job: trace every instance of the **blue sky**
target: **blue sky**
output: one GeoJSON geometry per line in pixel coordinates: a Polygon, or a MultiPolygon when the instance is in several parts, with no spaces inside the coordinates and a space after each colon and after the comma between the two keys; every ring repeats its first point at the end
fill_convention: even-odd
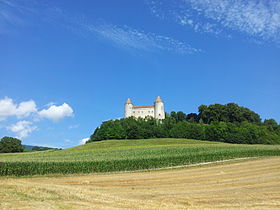
{"type": "Polygon", "coordinates": [[[56,0],[0,0],[0,136],[19,136],[25,144],[53,146],[63,148],[78,145],[82,139],[89,137],[95,128],[103,121],[123,117],[124,103],[129,96],[135,105],[151,105],[159,94],[164,99],[166,111],[197,112],[197,107],[202,104],[225,103],[234,102],[247,107],[260,114],[262,118],[273,118],[280,122],[280,9],[280,1],[272,0],[234,0],[158,0],[134,1],[128,0],[78,1],[56,0]]]}

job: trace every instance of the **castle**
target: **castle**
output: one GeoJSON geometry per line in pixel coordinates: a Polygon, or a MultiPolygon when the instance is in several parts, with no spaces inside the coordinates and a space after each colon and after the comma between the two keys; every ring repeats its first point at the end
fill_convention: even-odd
{"type": "Polygon", "coordinates": [[[161,99],[159,95],[154,103],[154,105],[148,105],[134,106],[131,101],[130,98],[128,98],[125,104],[125,112],[124,116],[125,118],[133,116],[137,118],[140,117],[140,118],[144,118],[147,116],[149,116],[158,119],[165,119],[165,114],[163,101],[161,99]]]}

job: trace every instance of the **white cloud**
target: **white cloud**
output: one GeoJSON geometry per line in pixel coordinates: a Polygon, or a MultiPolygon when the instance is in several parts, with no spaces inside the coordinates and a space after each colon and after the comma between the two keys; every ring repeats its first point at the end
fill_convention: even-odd
{"type": "Polygon", "coordinates": [[[26,6],[28,1],[28,4],[32,4],[33,6],[35,5],[35,1],[31,0],[27,1],[27,0],[16,1],[12,0],[0,0],[0,34],[5,34],[9,33],[14,26],[24,26],[28,25],[26,19],[33,16],[29,16],[34,13],[36,10],[26,6]]]}
{"type": "Polygon", "coordinates": [[[4,120],[8,117],[13,116],[19,117],[17,118],[25,117],[29,116],[31,113],[35,113],[37,112],[36,103],[32,100],[22,102],[19,104],[15,104],[11,98],[6,97],[2,99],[0,99],[0,120],[4,120]]]}
{"type": "MultiPolygon", "coordinates": [[[[4,97],[6,98],[0,99],[0,121],[4,121],[9,117],[14,117],[27,119],[29,120],[21,120],[16,123],[9,126],[5,125],[0,125],[0,129],[5,128],[10,131],[16,134],[18,138],[22,139],[28,137],[30,133],[31,133],[38,128],[33,123],[40,121],[41,118],[46,118],[54,121],[58,121],[64,118],[73,116],[73,109],[69,105],[65,103],[59,106],[51,105],[48,109],[44,109],[40,111],[38,111],[36,104],[33,100],[25,101],[21,102],[17,104],[9,97],[4,97]],[[32,120],[33,122],[29,121],[32,120]]],[[[73,125],[70,129],[78,127],[78,125],[73,125]]]]}
{"type": "Polygon", "coordinates": [[[246,1],[242,0],[177,0],[176,2],[172,1],[148,1],[152,13],[157,17],[164,17],[161,15],[157,15],[164,13],[168,17],[174,20],[179,24],[192,28],[197,32],[204,32],[218,35],[222,34],[228,37],[232,35],[232,32],[238,32],[251,38],[279,43],[280,41],[280,0],[250,0],[246,1]],[[163,8],[170,8],[167,10],[163,8]]]}
{"type": "Polygon", "coordinates": [[[26,137],[35,130],[38,128],[32,124],[34,123],[27,121],[20,121],[6,128],[10,131],[16,133],[17,137],[21,139],[26,137]]]}
{"type": "Polygon", "coordinates": [[[56,104],[55,102],[50,102],[44,106],[49,107],[56,104]]]}
{"type": "Polygon", "coordinates": [[[202,51],[193,47],[189,44],[172,38],[167,36],[164,36],[138,30],[125,26],[119,26],[107,24],[89,24],[86,17],[79,17],[69,13],[58,7],[52,7],[45,5],[41,2],[39,3],[35,1],[30,4],[30,0],[19,1],[5,0],[0,0],[0,33],[10,29],[14,26],[26,25],[34,19],[38,19],[45,23],[56,24],[59,22],[59,26],[78,34],[87,36],[93,33],[98,35],[112,42],[118,46],[127,49],[150,51],[154,52],[157,51],[165,51],[182,54],[196,53],[202,51]],[[28,1],[28,4],[24,2],[28,1]]]}
{"type": "Polygon", "coordinates": [[[85,143],[91,138],[85,138],[79,141],[80,146],[81,145],[87,144],[85,143]]]}
{"type": "MultiPolygon", "coordinates": [[[[73,116],[73,110],[69,105],[65,103],[59,106],[53,105],[53,103],[49,103],[48,108],[40,111],[38,111],[36,104],[33,100],[25,101],[18,103],[20,104],[13,103],[15,102],[11,99],[12,98],[6,97],[2,99],[0,99],[0,121],[6,120],[8,117],[12,117],[13,116],[19,118],[24,118],[29,117],[32,113],[32,118],[35,123],[36,120],[36,122],[40,120],[40,118],[46,118],[54,121],[58,121],[66,117],[69,117],[73,116]]],[[[73,126],[75,127],[71,127],[71,128],[75,128],[78,126],[73,126]]]]}
{"type": "Polygon", "coordinates": [[[31,101],[21,102],[18,106],[16,111],[16,115],[20,117],[25,117],[29,115],[30,113],[34,113],[37,112],[36,104],[33,100],[29,100],[31,101]]]}
{"type": "Polygon", "coordinates": [[[19,9],[17,5],[9,1],[5,0],[0,0],[0,18],[1,22],[9,24],[18,24],[22,22],[22,20],[12,12],[10,12],[14,10],[19,11],[19,9]]]}
{"type": "Polygon", "coordinates": [[[104,38],[111,41],[118,46],[126,49],[130,49],[148,51],[168,51],[173,53],[184,54],[194,53],[201,52],[201,50],[192,47],[188,44],[174,39],[169,37],[141,31],[125,26],[122,27],[108,24],[102,24],[100,25],[85,25],[86,28],[91,32],[95,33],[104,38]]]}
{"type": "Polygon", "coordinates": [[[247,1],[238,0],[233,2],[232,0],[211,0],[206,2],[202,0],[185,0],[185,3],[191,6],[191,8],[198,12],[198,11],[202,11],[203,16],[212,20],[213,20],[223,26],[223,27],[247,33],[249,35],[259,37],[265,39],[279,39],[280,31],[280,1],[271,0],[271,1],[264,0],[256,1],[249,0],[247,1]]]}
{"type": "Polygon", "coordinates": [[[58,121],[66,117],[70,117],[73,116],[73,109],[67,104],[65,103],[59,106],[53,105],[48,108],[49,109],[44,109],[38,112],[39,116],[45,118],[55,121],[58,121]]]}

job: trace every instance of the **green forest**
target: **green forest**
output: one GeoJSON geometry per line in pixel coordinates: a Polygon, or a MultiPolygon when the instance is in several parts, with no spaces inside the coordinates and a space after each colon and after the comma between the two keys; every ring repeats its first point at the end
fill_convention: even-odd
{"type": "Polygon", "coordinates": [[[198,113],[191,113],[187,114],[183,112],[171,112],[170,114],[166,113],[166,118],[163,120],[157,120],[150,117],[144,118],[136,118],[132,117],[107,121],[103,122],[94,132],[87,143],[97,141],[111,139],[138,139],[161,138],[180,138],[204,140],[223,142],[241,144],[280,144],[280,125],[273,119],[268,119],[262,120],[259,114],[245,107],[240,106],[235,103],[229,103],[224,105],[219,104],[205,105],[198,106],[198,113]]]}

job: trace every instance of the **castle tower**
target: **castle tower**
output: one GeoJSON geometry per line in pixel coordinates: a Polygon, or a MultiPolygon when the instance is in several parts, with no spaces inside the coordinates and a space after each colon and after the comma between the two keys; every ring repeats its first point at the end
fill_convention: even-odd
{"type": "Polygon", "coordinates": [[[157,119],[165,119],[164,105],[162,100],[161,99],[159,95],[154,103],[155,115],[154,117],[157,119]]]}
{"type": "Polygon", "coordinates": [[[126,118],[132,116],[132,113],[133,105],[130,99],[131,98],[128,98],[125,104],[125,112],[124,117],[126,118]]]}

